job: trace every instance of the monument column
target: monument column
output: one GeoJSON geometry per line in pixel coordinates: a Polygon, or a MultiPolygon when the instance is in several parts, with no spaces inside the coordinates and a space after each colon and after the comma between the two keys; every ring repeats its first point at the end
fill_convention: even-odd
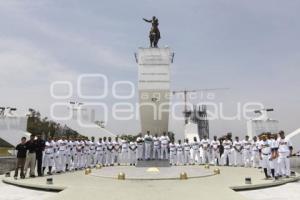
{"type": "Polygon", "coordinates": [[[170,97],[170,65],[172,62],[174,53],[171,52],[170,48],[166,47],[167,48],[139,48],[136,58],[138,65],[138,79],[139,101],[139,110],[141,125],[141,131],[144,136],[148,130],[153,135],[155,134],[162,135],[163,132],[168,132],[169,111],[170,97]]]}

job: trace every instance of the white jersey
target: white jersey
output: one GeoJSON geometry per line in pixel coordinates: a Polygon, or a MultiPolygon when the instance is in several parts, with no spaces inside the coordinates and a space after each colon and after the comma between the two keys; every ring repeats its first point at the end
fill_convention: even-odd
{"type": "Polygon", "coordinates": [[[201,145],[204,150],[208,149],[208,148],[210,144],[210,140],[208,139],[202,139],[200,143],[201,145]]]}
{"type": "Polygon", "coordinates": [[[257,141],[252,141],[251,144],[251,150],[256,152],[257,151],[259,150],[259,143],[261,142],[257,141]]]}
{"type": "Polygon", "coordinates": [[[153,140],[153,137],[150,135],[145,135],[144,138],[144,142],[147,144],[151,144],[153,140]]]}
{"type": "Polygon", "coordinates": [[[169,143],[170,140],[168,136],[161,136],[160,139],[162,148],[163,147],[167,147],[169,143]]]}
{"type": "Polygon", "coordinates": [[[119,142],[115,142],[117,141],[113,142],[114,150],[116,152],[120,152],[121,150],[121,143],[119,142]]]}
{"type": "Polygon", "coordinates": [[[137,146],[142,147],[144,142],[143,139],[144,138],[138,137],[136,140],[137,146]]]}
{"type": "Polygon", "coordinates": [[[244,149],[247,150],[251,150],[251,147],[252,145],[250,140],[243,140],[242,143],[244,149]]]}
{"type": "Polygon", "coordinates": [[[122,140],[122,152],[128,152],[129,145],[128,141],[124,140],[122,140]]]}
{"type": "Polygon", "coordinates": [[[67,147],[67,141],[65,140],[58,140],[58,147],[59,151],[65,151],[67,147]]]}
{"type": "Polygon", "coordinates": [[[224,150],[230,150],[232,145],[232,142],[229,140],[224,140],[222,143],[222,144],[224,148],[224,150]]]}
{"type": "Polygon", "coordinates": [[[184,147],[184,151],[190,151],[191,147],[190,144],[185,142],[183,145],[184,147]]]}
{"type": "Polygon", "coordinates": [[[264,155],[268,155],[271,154],[271,142],[268,140],[264,141],[262,140],[259,145],[259,149],[260,149],[262,154],[264,155]]]}
{"type": "Polygon", "coordinates": [[[108,152],[112,152],[114,145],[113,147],[113,142],[109,142],[109,140],[106,144],[107,150],[108,152]]]}
{"type": "Polygon", "coordinates": [[[103,152],[104,144],[101,142],[97,142],[96,145],[96,151],[99,152],[103,152]]]}
{"type": "Polygon", "coordinates": [[[183,152],[183,145],[181,144],[176,144],[177,153],[178,152],[183,152]]]}
{"type": "Polygon", "coordinates": [[[174,154],[175,152],[176,154],[176,145],[173,143],[169,143],[169,146],[170,152],[174,154]]]}
{"type": "Polygon", "coordinates": [[[274,150],[278,150],[279,146],[279,144],[278,140],[272,139],[271,140],[271,149],[274,150]]]}
{"type": "Polygon", "coordinates": [[[54,152],[54,147],[53,142],[49,141],[51,142],[47,141],[45,144],[45,153],[48,154],[53,154],[54,152]]]}
{"type": "Polygon", "coordinates": [[[89,141],[89,147],[91,152],[94,153],[96,149],[96,145],[95,142],[89,141]]]}
{"type": "Polygon", "coordinates": [[[129,145],[129,149],[134,152],[136,151],[137,145],[135,142],[130,142],[129,145]]]}
{"type": "Polygon", "coordinates": [[[286,153],[290,152],[290,147],[292,147],[292,145],[290,141],[291,140],[289,140],[285,138],[284,139],[278,138],[278,152],[281,153],[286,153]]]}
{"type": "Polygon", "coordinates": [[[211,146],[214,150],[218,150],[219,145],[220,147],[220,143],[217,139],[216,141],[214,140],[210,142],[212,143],[210,144],[211,146]]]}
{"type": "Polygon", "coordinates": [[[159,138],[155,137],[153,137],[153,144],[154,148],[157,148],[155,149],[160,148],[160,142],[159,138]]]}
{"type": "Polygon", "coordinates": [[[242,142],[240,141],[234,141],[233,143],[233,147],[235,147],[239,152],[242,148],[242,142]]]}
{"type": "Polygon", "coordinates": [[[192,149],[195,151],[199,151],[200,147],[200,142],[198,142],[196,141],[195,143],[195,140],[192,144],[192,149]]]}

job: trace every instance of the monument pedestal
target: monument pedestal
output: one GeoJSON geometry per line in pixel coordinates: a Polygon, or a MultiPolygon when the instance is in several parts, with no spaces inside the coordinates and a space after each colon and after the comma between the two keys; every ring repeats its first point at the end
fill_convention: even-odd
{"type": "Polygon", "coordinates": [[[141,131],[144,136],[148,130],[153,135],[155,134],[162,135],[163,132],[168,132],[169,111],[170,97],[170,65],[173,59],[173,54],[169,48],[139,48],[138,52],[136,55],[136,60],[138,64],[138,74],[139,106],[141,126],[141,131]]]}

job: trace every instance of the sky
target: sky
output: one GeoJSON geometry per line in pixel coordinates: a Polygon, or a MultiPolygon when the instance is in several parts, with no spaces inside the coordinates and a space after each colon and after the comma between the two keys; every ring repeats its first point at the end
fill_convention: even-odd
{"type": "MultiPolygon", "coordinates": [[[[73,0],[18,0],[0,0],[0,105],[16,107],[20,110],[34,108],[40,111],[43,116],[50,116],[51,104],[72,100],[88,102],[105,103],[111,107],[114,103],[122,101],[133,103],[137,102],[137,90],[130,100],[120,100],[113,97],[111,89],[115,81],[131,81],[137,87],[137,65],[133,56],[139,47],[147,47],[150,26],[141,19],[157,16],[162,37],[158,44],[162,47],[169,46],[175,53],[174,62],[171,67],[171,90],[213,88],[227,87],[231,89],[215,91],[213,100],[207,99],[207,92],[188,102],[195,104],[208,101],[215,104],[227,116],[233,116],[238,112],[238,108],[250,102],[255,102],[276,110],[269,116],[280,121],[280,128],[289,132],[299,128],[300,110],[300,46],[299,1],[263,0],[242,1],[238,0],[193,0],[187,1],[173,0],[155,1],[149,0],[105,1],[91,0],[87,1],[73,0]],[[83,99],[78,97],[78,77],[83,74],[102,74],[108,78],[108,97],[100,100],[83,99]],[[51,85],[56,81],[68,81],[73,89],[70,99],[54,99],[50,93],[51,85]]],[[[235,120],[218,119],[210,121],[210,131],[212,135],[221,135],[229,131],[240,136],[246,134],[246,120],[243,118],[235,120]]],[[[106,127],[114,133],[138,133],[140,128],[138,119],[124,121],[116,120],[109,116],[106,127]]],[[[95,94],[103,91],[103,83],[95,79],[84,82],[82,89],[85,94],[95,94]]],[[[170,120],[169,129],[179,135],[183,134],[183,120],[170,120]]],[[[65,87],[59,87],[55,92],[62,95],[68,93],[65,87]]],[[[182,102],[182,98],[174,96],[171,102],[182,102]]],[[[124,87],[118,92],[128,94],[128,87],[124,87]]],[[[98,120],[102,119],[101,111],[97,110],[98,120]]],[[[183,111],[181,106],[177,112],[183,111]]]]}

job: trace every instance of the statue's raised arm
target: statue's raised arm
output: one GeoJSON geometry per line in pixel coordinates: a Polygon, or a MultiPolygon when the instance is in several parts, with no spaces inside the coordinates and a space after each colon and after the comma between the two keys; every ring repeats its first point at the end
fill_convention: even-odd
{"type": "Polygon", "coordinates": [[[150,47],[159,47],[157,46],[158,42],[159,38],[160,40],[160,32],[158,28],[159,23],[157,18],[154,16],[153,15],[152,20],[148,20],[144,18],[143,19],[144,21],[152,24],[152,25],[149,35],[150,43],[150,47]]]}

